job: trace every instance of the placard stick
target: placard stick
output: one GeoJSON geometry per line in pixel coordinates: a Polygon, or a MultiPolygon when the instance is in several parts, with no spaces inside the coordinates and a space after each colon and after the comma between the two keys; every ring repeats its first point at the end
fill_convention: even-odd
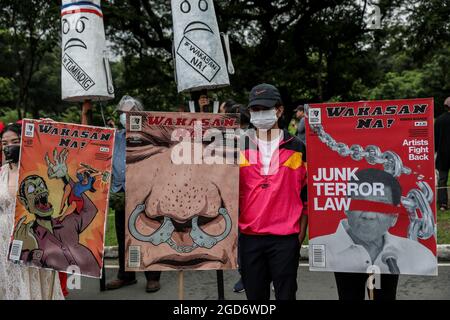
{"type": "Polygon", "coordinates": [[[218,296],[218,300],[225,300],[224,287],[224,279],[223,270],[217,270],[216,272],[217,278],[218,296]]]}
{"type": "Polygon", "coordinates": [[[178,273],[178,286],[179,284],[178,291],[178,296],[179,300],[184,300],[184,275],[183,270],[180,270],[178,273]]]}
{"type": "Polygon", "coordinates": [[[52,279],[50,285],[49,295],[48,300],[52,300],[53,298],[53,293],[54,289],[55,281],[56,276],[58,276],[57,272],[53,270],[52,272],[51,270],[52,274],[52,279]]]}
{"type": "Polygon", "coordinates": [[[81,116],[81,124],[86,125],[91,125],[92,123],[93,116],[92,109],[93,108],[92,104],[90,100],[85,100],[83,103],[82,107],[81,116]]]}
{"type": "Polygon", "coordinates": [[[101,292],[106,291],[106,275],[105,262],[103,259],[102,272],[102,276],[100,280],[100,290],[101,292]]]}

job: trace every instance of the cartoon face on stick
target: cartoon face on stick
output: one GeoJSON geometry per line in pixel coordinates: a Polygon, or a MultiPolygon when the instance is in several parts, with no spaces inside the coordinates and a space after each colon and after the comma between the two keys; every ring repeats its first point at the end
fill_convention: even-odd
{"type": "Polygon", "coordinates": [[[176,67],[176,75],[178,88],[178,92],[195,91],[202,89],[212,89],[227,86],[229,85],[229,79],[217,21],[212,0],[171,0],[174,31],[174,56],[176,67]]]}
{"type": "Polygon", "coordinates": [[[100,5],[100,0],[82,1],[70,0],[63,0],[61,10],[62,57],[62,99],[69,101],[77,101],[92,100],[96,101],[114,99],[114,91],[108,59],[106,55],[106,47],[103,20],[103,14],[100,5]]]}

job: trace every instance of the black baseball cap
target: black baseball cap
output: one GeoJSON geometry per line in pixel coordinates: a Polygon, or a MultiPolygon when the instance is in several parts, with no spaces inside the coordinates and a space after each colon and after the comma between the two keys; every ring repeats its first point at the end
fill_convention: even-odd
{"type": "Polygon", "coordinates": [[[268,109],[275,107],[276,104],[282,104],[281,96],[277,88],[270,84],[263,83],[256,86],[251,89],[249,96],[249,101],[248,108],[251,108],[253,106],[259,106],[264,107],[268,109]]]}

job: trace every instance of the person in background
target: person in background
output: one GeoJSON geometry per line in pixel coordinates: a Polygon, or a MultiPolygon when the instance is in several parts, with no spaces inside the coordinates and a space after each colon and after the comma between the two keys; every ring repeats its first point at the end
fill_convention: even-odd
{"type": "Polygon", "coordinates": [[[250,123],[250,115],[248,109],[243,105],[239,104],[240,122],[240,127],[242,130],[246,130],[250,128],[251,124],[250,123]]]}
{"type": "Polygon", "coordinates": [[[0,300],[63,300],[64,297],[57,272],[50,270],[27,267],[23,267],[8,260],[8,252],[11,233],[14,223],[16,196],[18,188],[19,163],[21,130],[21,125],[17,124],[8,124],[0,135],[2,148],[4,155],[5,164],[0,169],[0,300]]]}
{"type": "Polygon", "coordinates": [[[448,191],[447,184],[450,165],[450,97],[447,97],[444,103],[445,112],[437,118],[434,125],[435,133],[436,168],[438,171],[438,185],[437,200],[438,206],[441,211],[444,211],[448,209],[448,191]]]}
{"type": "Polygon", "coordinates": [[[249,300],[270,300],[270,283],[273,282],[276,300],[296,300],[297,274],[300,248],[306,234],[307,218],[306,184],[307,180],[306,163],[306,149],[304,143],[281,128],[280,123],[284,109],[280,94],[277,88],[269,84],[261,84],[251,89],[248,107],[250,115],[250,121],[257,130],[248,130],[242,143],[240,167],[240,186],[239,245],[241,264],[241,272],[246,294],[249,300]]]}
{"type": "Polygon", "coordinates": [[[294,111],[295,112],[295,116],[298,120],[297,125],[296,135],[305,145],[306,143],[305,136],[306,134],[305,121],[305,116],[304,107],[303,105],[299,105],[294,111]]]}
{"type": "Polygon", "coordinates": [[[70,294],[69,293],[67,285],[68,277],[67,273],[62,272],[58,272],[58,274],[60,282],[62,292],[64,297],[66,297],[70,294]]]}
{"type": "Polygon", "coordinates": [[[180,104],[177,108],[176,112],[186,112],[186,109],[184,104],[180,104]]]}
{"type": "Polygon", "coordinates": [[[212,112],[212,108],[211,99],[209,98],[207,90],[199,90],[201,91],[196,91],[191,93],[191,98],[195,103],[195,112],[208,113],[212,112]]]}
{"type": "MultiPolygon", "coordinates": [[[[124,96],[119,103],[116,110],[119,114],[120,123],[121,129],[117,130],[115,138],[115,144],[113,158],[113,169],[110,202],[110,207],[115,210],[115,221],[116,233],[119,250],[119,270],[117,275],[117,279],[113,280],[107,284],[106,289],[112,290],[137,283],[135,272],[125,272],[125,179],[126,157],[126,112],[133,111],[144,111],[142,104],[135,99],[129,96],[124,96]]],[[[155,292],[160,290],[160,281],[161,271],[144,272],[147,280],[146,292],[155,292]]]]}
{"type": "Polygon", "coordinates": [[[116,128],[116,126],[113,118],[109,117],[106,120],[106,127],[112,128],[116,128]]]}
{"type": "Polygon", "coordinates": [[[288,132],[293,136],[295,136],[297,132],[297,126],[299,121],[296,116],[294,111],[294,114],[291,119],[288,126],[288,132]]]}

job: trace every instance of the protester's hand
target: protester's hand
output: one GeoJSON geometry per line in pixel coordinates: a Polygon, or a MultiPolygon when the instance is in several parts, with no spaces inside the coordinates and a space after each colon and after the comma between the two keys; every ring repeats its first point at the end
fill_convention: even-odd
{"type": "Polygon", "coordinates": [[[50,179],[61,178],[67,177],[68,173],[68,169],[66,163],[68,155],[68,151],[67,149],[63,149],[59,155],[58,154],[56,147],[53,152],[53,158],[54,162],[52,162],[49,158],[48,152],[47,154],[46,152],[45,158],[48,168],[48,176],[50,179]]]}
{"type": "Polygon", "coordinates": [[[305,235],[301,233],[298,235],[298,238],[300,247],[302,246],[305,238],[305,235]]]}
{"type": "Polygon", "coordinates": [[[111,128],[116,128],[115,123],[113,119],[109,119],[106,121],[106,125],[111,128]]]}
{"type": "Polygon", "coordinates": [[[38,249],[38,245],[37,241],[32,232],[31,229],[33,222],[28,222],[30,223],[25,224],[26,216],[23,216],[19,221],[15,229],[14,235],[14,239],[17,240],[21,240],[22,242],[22,251],[27,251],[25,250],[31,251],[37,249],[38,249]]]}
{"type": "Polygon", "coordinates": [[[199,99],[199,105],[202,107],[208,105],[209,105],[209,98],[207,97],[203,97],[199,99]]]}
{"type": "Polygon", "coordinates": [[[300,247],[303,243],[305,238],[306,238],[307,232],[308,220],[308,216],[303,214],[302,215],[300,219],[300,231],[298,236],[300,247]]]}

